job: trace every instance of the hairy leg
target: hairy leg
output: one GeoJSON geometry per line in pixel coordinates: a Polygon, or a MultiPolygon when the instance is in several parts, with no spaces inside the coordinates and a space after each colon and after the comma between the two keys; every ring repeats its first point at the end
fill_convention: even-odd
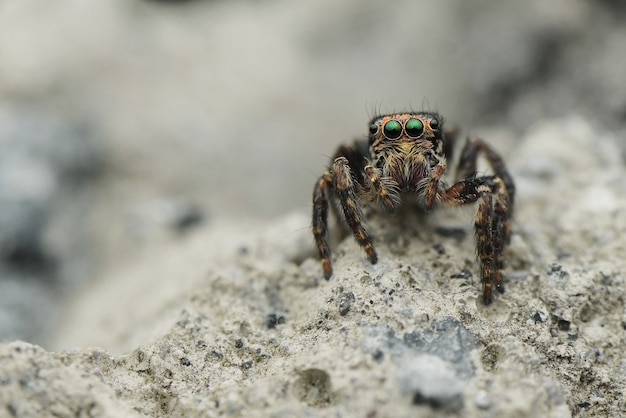
{"type": "Polygon", "coordinates": [[[514,205],[515,191],[515,186],[512,178],[502,158],[499,154],[492,146],[480,139],[475,137],[470,137],[467,141],[462,151],[457,170],[457,178],[462,179],[475,176],[477,168],[477,162],[481,153],[484,155],[491,167],[497,177],[501,178],[504,184],[508,198],[509,212],[511,216],[514,205]]]}
{"type": "MultiPolygon", "coordinates": [[[[377,261],[377,256],[369,236],[364,228],[362,216],[356,197],[356,187],[355,182],[361,185],[365,184],[364,173],[364,168],[369,150],[367,140],[358,140],[353,143],[340,146],[337,150],[330,168],[319,178],[314,188],[313,199],[312,230],[323,268],[325,278],[329,279],[332,275],[331,252],[327,241],[329,208],[333,210],[341,222],[343,218],[359,243],[365,250],[372,264],[377,261]],[[334,204],[330,205],[331,200],[334,204]]],[[[385,185],[379,180],[379,184],[385,185]]],[[[376,179],[372,178],[376,184],[376,179]]]]}
{"type": "Polygon", "coordinates": [[[326,171],[319,179],[316,183],[313,194],[313,206],[312,229],[316,245],[319,253],[323,268],[325,278],[328,280],[332,274],[332,267],[330,259],[330,249],[326,239],[328,227],[329,192],[332,186],[333,179],[330,172],[326,171]]]}
{"type": "MultiPolygon", "coordinates": [[[[510,221],[512,216],[515,193],[515,186],[512,178],[506,167],[502,158],[490,145],[477,138],[470,138],[462,150],[457,173],[461,178],[467,181],[476,175],[477,160],[482,153],[494,171],[495,175],[491,177],[491,184],[489,188],[481,193],[475,221],[475,226],[477,245],[477,253],[481,263],[481,277],[485,302],[489,304],[492,300],[492,288],[495,284],[496,289],[503,293],[502,276],[504,265],[504,247],[509,243],[511,234],[510,221]]],[[[477,180],[488,177],[475,178],[477,180]]]]}
{"type": "Polygon", "coordinates": [[[502,273],[504,269],[504,248],[510,241],[510,219],[511,215],[510,198],[503,180],[498,177],[495,178],[498,183],[494,197],[492,228],[494,252],[494,259],[495,267],[493,275],[494,284],[500,292],[504,291],[502,280],[502,273]]]}
{"type": "Polygon", "coordinates": [[[364,226],[362,213],[356,197],[355,189],[356,190],[348,160],[344,157],[337,157],[333,163],[332,169],[334,180],[334,188],[341,205],[346,222],[352,231],[354,236],[357,241],[364,249],[368,256],[371,263],[373,264],[377,262],[377,255],[372,243],[372,241],[364,226]]]}

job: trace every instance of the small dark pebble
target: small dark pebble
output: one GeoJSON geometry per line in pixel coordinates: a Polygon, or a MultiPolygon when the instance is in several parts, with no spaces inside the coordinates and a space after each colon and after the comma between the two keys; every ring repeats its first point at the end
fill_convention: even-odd
{"type": "Polygon", "coordinates": [[[343,316],[347,315],[355,301],[355,295],[351,292],[345,292],[340,295],[337,303],[340,315],[343,316]]]}
{"type": "Polygon", "coordinates": [[[581,408],[586,408],[592,405],[591,404],[591,403],[587,401],[583,401],[579,403],[578,402],[578,406],[581,408]]]}
{"type": "Polygon", "coordinates": [[[445,247],[441,244],[437,244],[433,246],[434,250],[440,255],[444,255],[445,253],[445,247]]]}
{"type": "Polygon", "coordinates": [[[414,396],[412,401],[414,405],[428,405],[434,409],[436,409],[440,408],[444,405],[436,399],[423,396],[421,393],[416,393],[414,396]]]}
{"type": "Polygon", "coordinates": [[[246,361],[241,364],[241,367],[244,369],[248,369],[252,368],[253,364],[253,362],[251,361],[246,361]]]}
{"type": "Polygon", "coordinates": [[[542,322],[540,323],[546,322],[547,318],[547,314],[545,312],[541,311],[537,311],[533,316],[535,323],[542,322]]]}
{"type": "Polygon", "coordinates": [[[239,348],[238,349],[243,347],[244,345],[243,341],[241,339],[237,339],[239,340],[236,340],[235,344],[235,348],[239,348]]]}
{"type": "Polygon", "coordinates": [[[374,360],[378,362],[380,362],[382,361],[384,357],[384,353],[382,350],[378,349],[372,354],[374,360]]]}
{"type": "Polygon", "coordinates": [[[190,360],[188,358],[184,357],[180,360],[181,365],[186,366],[190,366],[191,364],[190,360]]]}
{"type": "Polygon", "coordinates": [[[563,270],[563,268],[560,264],[554,263],[549,266],[548,270],[548,274],[552,276],[556,276],[560,278],[564,278],[570,275],[567,271],[563,270]]]}
{"type": "Polygon", "coordinates": [[[287,321],[286,320],[284,316],[276,313],[273,313],[266,316],[265,324],[268,329],[272,329],[276,328],[277,325],[283,324],[287,321]]]}
{"type": "Polygon", "coordinates": [[[558,321],[557,326],[559,330],[563,331],[567,331],[570,329],[570,325],[571,325],[570,321],[564,320],[562,319],[558,321]]]}

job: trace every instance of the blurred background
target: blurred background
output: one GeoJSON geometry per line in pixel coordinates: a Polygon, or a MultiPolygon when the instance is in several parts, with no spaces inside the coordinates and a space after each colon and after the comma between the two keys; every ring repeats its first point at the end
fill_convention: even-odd
{"type": "Polygon", "coordinates": [[[339,143],[366,133],[368,118],[379,112],[425,108],[437,110],[459,125],[474,131],[483,126],[507,129],[517,136],[539,120],[581,113],[600,129],[613,131],[622,137],[626,124],[626,3],[619,0],[475,0],[376,1],[372,0],[229,0],[110,0],[103,2],[18,0],[0,0],[0,342],[21,339],[45,345],[59,324],[64,305],[83,288],[109,270],[127,264],[143,248],[165,240],[183,239],[195,226],[215,224],[226,218],[274,218],[293,210],[309,210],[311,187],[339,143]]]}

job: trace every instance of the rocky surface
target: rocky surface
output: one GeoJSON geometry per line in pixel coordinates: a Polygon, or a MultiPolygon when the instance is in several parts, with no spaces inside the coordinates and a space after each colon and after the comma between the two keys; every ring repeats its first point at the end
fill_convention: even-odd
{"type": "Polygon", "coordinates": [[[472,210],[439,210],[427,215],[408,209],[395,218],[371,214],[369,219],[381,260],[371,266],[351,237],[334,244],[335,275],[328,281],[321,279],[321,267],[313,252],[307,212],[297,212],[269,225],[240,223],[206,227],[160,254],[148,253],[132,268],[106,283],[109,290],[85,294],[64,323],[66,330],[84,329],[79,335],[61,337],[65,343],[95,341],[106,347],[53,352],[19,341],[0,347],[0,403],[11,416],[31,416],[44,412],[61,416],[432,416],[596,417],[621,415],[625,406],[624,307],[624,231],[626,224],[622,162],[613,137],[597,134],[583,118],[572,118],[537,124],[521,141],[494,131],[490,136],[507,157],[520,190],[506,277],[506,290],[488,307],[481,302],[471,227],[472,210]],[[105,313],[114,293],[119,299],[118,312],[105,313]]]}
{"type": "Polygon", "coordinates": [[[462,0],[399,2],[310,0],[295,3],[284,0],[223,2],[211,1],[108,1],[96,6],[65,0],[56,8],[42,7],[38,0],[0,3],[0,140],[3,213],[0,217],[0,239],[3,253],[43,268],[25,274],[0,261],[0,302],[0,342],[19,338],[45,345],[55,338],[57,320],[66,301],[103,277],[108,278],[140,254],[180,238],[192,227],[226,217],[267,218],[307,207],[311,185],[338,143],[364,133],[371,113],[410,107],[436,108],[450,120],[478,133],[481,126],[510,128],[519,138],[538,120],[581,114],[601,129],[624,134],[626,97],[621,83],[626,67],[622,50],[624,6],[614,1],[510,1],[482,0],[470,6],[462,0]]]}
{"type": "Polygon", "coordinates": [[[169,416],[416,416],[620,416],[624,408],[624,307],[623,299],[625,114],[624,6],[618,1],[444,1],[402,2],[309,0],[303,1],[110,1],[93,4],[68,0],[48,8],[36,0],[0,3],[0,331],[0,415],[169,416]],[[427,216],[409,210],[393,219],[372,215],[369,221],[381,257],[378,265],[370,266],[352,239],[333,242],[336,275],[328,282],[322,281],[308,226],[311,187],[336,145],[364,132],[370,114],[409,107],[434,109],[502,150],[520,189],[504,292],[490,308],[481,304],[471,227],[472,210],[439,210],[427,216]]]}

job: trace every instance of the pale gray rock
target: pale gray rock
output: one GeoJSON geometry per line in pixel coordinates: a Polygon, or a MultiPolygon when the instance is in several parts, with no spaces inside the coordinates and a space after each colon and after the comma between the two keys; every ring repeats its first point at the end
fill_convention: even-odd
{"type": "Polygon", "coordinates": [[[242,2],[181,1],[166,5],[148,1],[62,2],[46,8],[37,0],[0,3],[0,204],[0,244],[14,267],[44,266],[36,274],[0,268],[0,338],[39,342],[45,349],[22,341],[0,345],[0,416],[327,416],[602,417],[623,415],[625,374],[624,335],[625,184],[623,6],[613,0],[375,2],[326,0],[242,2]],[[506,291],[490,307],[482,304],[473,240],[471,208],[415,214],[409,205],[395,218],[368,214],[368,224],[381,257],[372,267],[352,239],[332,238],[335,275],[325,282],[309,232],[311,188],[338,144],[367,132],[367,121],[373,113],[423,107],[435,110],[500,149],[511,169],[519,191],[505,278],[506,291]]]}
{"type": "Polygon", "coordinates": [[[455,411],[462,409],[463,405],[463,387],[450,364],[439,357],[431,355],[422,355],[401,362],[398,366],[398,385],[401,392],[413,396],[413,403],[417,405],[427,405],[436,410],[441,409],[455,411]]]}
{"type": "Polygon", "coordinates": [[[471,232],[458,237],[441,232],[442,228],[471,226],[472,210],[439,210],[427,215],[408,210],[393,218],[370,213],[368,222],[380,255],[380,262],[372,266],[351,237],[333,244],[335,275],[326,282],[312,245],[307,211],[296,212],[271,223],[239,221],[200,226],[196,232],[153,251],[87,292],[69,310],[56,346],[102,346],[52,352],[23,342],[0,345],[0,404],[8,415],[27,416],[45,411],[98,416],[279,416],[439,416],[598,417],[619,415],[623,409],[624,357],[622,352],[624,281],[624,196],[619,193],[623,171],[619,150],[612,138],[594,131],[582,118],[541,122],[520,141],[494,133],[491,141],[503,152],[520,187],[503,294],[497,294],[493,305],[485,306],[480,299],[480,285],[471,232]],[[539,154],[559,168],[558,174],[537,178],[532,157],[539,154]]]}

